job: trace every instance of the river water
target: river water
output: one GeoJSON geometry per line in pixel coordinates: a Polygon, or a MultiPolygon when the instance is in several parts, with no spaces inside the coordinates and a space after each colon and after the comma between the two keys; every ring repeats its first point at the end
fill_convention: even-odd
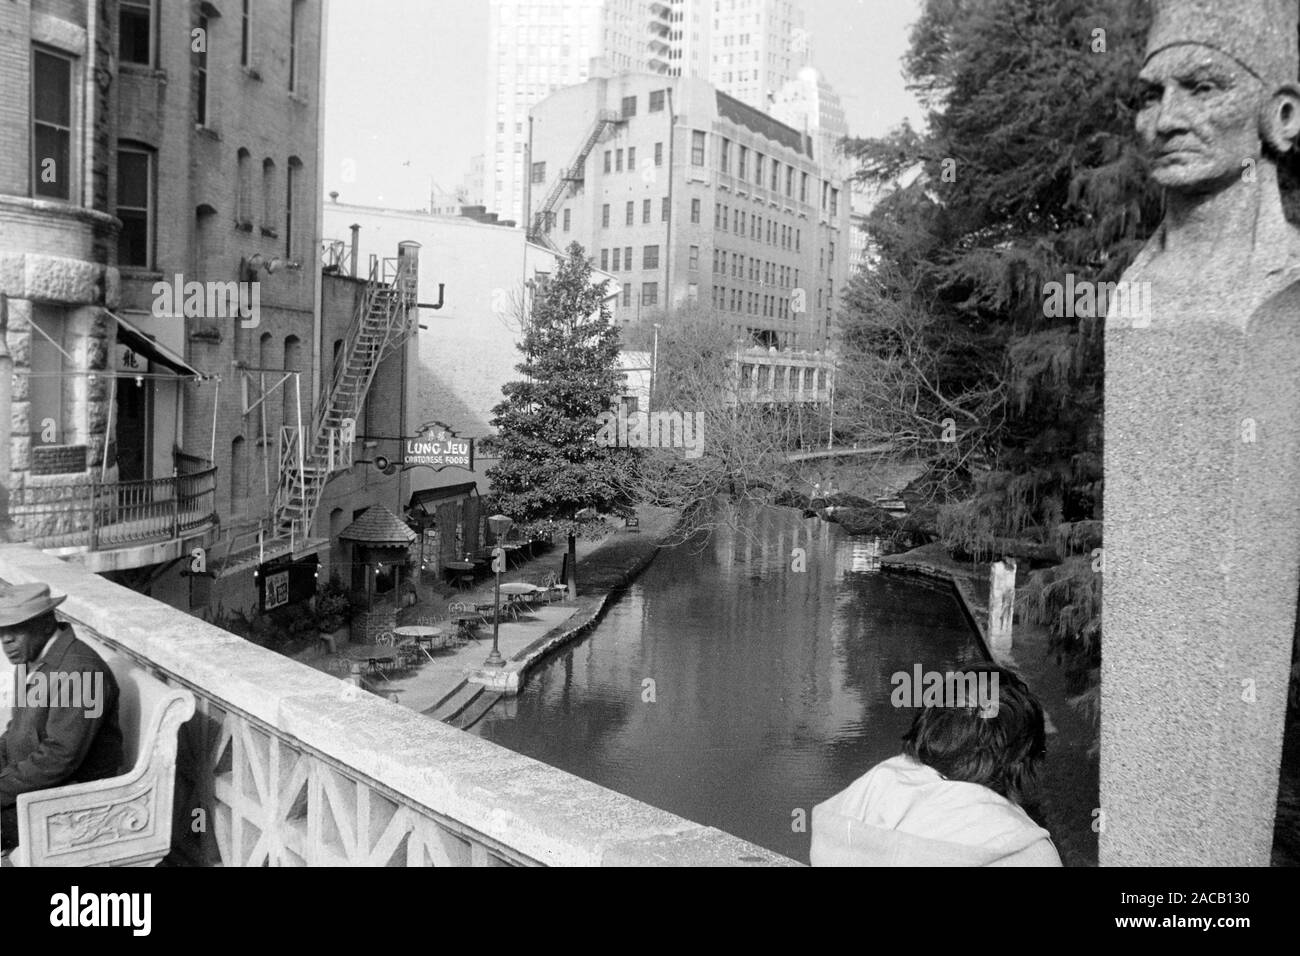
{"type": "Polygon", "coordinates": [[[977,641],[948,585],[879,571],[870,542],[845,536],[838,527],[784,508],[766,508],[751,515],[745,532],[721,530],[708,539],[664,550],[582,642],[569,646],[534,672],[520,696],[497,705],[472,730],[501,745],[697,822],[713,826],[806,863],[808,859],[811,809],[896,752],[915,711],[891,706],[892,674],[922,669],[944,671],[981,659],[977,641]]]}

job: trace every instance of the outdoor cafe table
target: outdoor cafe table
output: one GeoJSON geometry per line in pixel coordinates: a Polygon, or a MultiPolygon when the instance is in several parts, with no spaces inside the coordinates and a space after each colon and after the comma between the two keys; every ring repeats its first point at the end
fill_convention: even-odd
{"type": "MultiPolygon", "coordinates": [[[[429,625],[408,625],[394,628],[393,634],[402,641],[412,641],[427,654],[426,644],[429,650],[433,649],[434,640],[443,636],[444,632],[442,628],[429,625]]],[[[446,646],[444,641],[439,647],[446,646]]]]}
{"type": "Polygon", "coordinates": [[[526,603],[525,598],[534,597],[542,592],[542,589],[535,585],[525,582],[510,582],[500,585],[500,592],[509,598],[509,606],[513,606],[514,612],[518,613],[520,607],[526,603]]]}
{"type": "Polygon", "coordinates": [[[453,561],[448,563],[444,566],[450,571],[455,572],[455,581],[458,585],[465,584],[472,584],[473,580],[473,574],[477,566],[475,562],[471,561],[453,561]]]}

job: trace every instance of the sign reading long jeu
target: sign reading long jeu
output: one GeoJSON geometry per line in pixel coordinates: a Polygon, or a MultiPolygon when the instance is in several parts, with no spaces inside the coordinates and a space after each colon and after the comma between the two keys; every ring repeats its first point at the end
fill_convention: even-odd
{"type": "Polygon", "coordinates": [[[403,450],[403,466],[419,465],[441,469],[447,467],[457,467],[473,471],[473,438],[459,438],[441,423],[433,423],[422,428],[416,436],[405,440],[403,450]]]}

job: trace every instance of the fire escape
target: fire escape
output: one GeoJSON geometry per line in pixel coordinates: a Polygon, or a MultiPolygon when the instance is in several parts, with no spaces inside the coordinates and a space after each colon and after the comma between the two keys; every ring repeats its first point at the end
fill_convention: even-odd
{"type": "Polygon", "coordinates": [[[356,424],[379,365],[413,334],[419,321],[416,308],[418,289],[417,258],[399,257],[372,260],[368,280],[328,386],[322,389],[307,432],[310,441],[304,442],[300,411],[298,425],[284,425],[280,431],[280,472],[269,520],[230,537],[221,571],[223,575],[287,553],[297,557],[328,541],[309,537],[313,520],[327,482],[339,471],[351,467],[356,424]]]}
{"type": "Polygon", "coordinates": [[[610,110],[601,110],[589,133],[568,167],[562,170],[560,175],[548,191],[533,218],[529,239],[556,252],[562,251],[557,243],[549,236],[554,226],[557,207],[573,186],[584,181],[586,160],[608,128],[627,121],[618,112],[610,110]]]}

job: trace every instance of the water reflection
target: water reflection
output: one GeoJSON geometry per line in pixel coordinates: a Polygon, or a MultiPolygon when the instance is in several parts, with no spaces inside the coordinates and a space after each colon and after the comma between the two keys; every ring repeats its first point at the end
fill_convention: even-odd
{"type": "Polygon", "coordinates": [[[978,649],[948,586],[879,572],[880,542],[845,537],[837,527],[784,508],[755,511],[744,530],[721,529],[708,540],[666,550],[608,613],[592,634],[536,671],[511,712],[496,708],[474,729],[484,737],[636,798],[806,861],[809,835],[799,828],[800,814],[843,787],[878,761],[894,754],[912,713],[890,706],[891,674],[920,664],[941,671],[978,658],[978,649]]]}

